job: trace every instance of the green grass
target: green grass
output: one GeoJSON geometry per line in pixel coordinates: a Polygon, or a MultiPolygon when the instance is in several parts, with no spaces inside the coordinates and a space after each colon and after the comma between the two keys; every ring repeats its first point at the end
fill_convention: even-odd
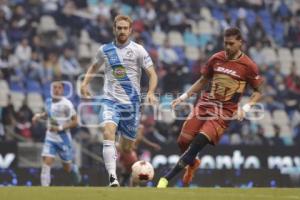
{"type": "Polygon", "coordinates": [[[246,189],[224,188],[169,188],[165,189],[147,188],[119,188],[97,187],[51,187],[47,188],[39,187],[2,187],[0,190],[0,199],[3,200],[147,200],[151,199],[156,200],[191,200],[195,199],[200,200],[274,200],[300,200],[300,189],[278,189],[262,188],[246,189]]]}

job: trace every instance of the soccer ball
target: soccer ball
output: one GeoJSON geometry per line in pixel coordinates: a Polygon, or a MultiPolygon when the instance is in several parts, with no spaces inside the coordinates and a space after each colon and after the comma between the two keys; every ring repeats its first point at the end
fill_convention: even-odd
{"type": "Polygon", "coordinates": [[[134,183],[144,183],[152,180],[154,176],[154,169],[152,165],[149,162],[141,160],[136,162],[132,165],[132,179],[134,183]]]}

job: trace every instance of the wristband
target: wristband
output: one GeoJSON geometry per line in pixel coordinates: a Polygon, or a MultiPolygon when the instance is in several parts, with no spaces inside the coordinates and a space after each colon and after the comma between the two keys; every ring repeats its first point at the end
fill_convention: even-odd
{"type": "Polygon", "coordinates": [[[244,112],[249,112],[251,108],[251,105],[247,103],[248,104],[245,104],[242,108],[244,112]]]}
{"type": "Polygon", "coordinates": [[[59,125],[58,127],[58,131],[63,131],[64,130],[63,125],[59,125]]]}
{"type": "Polygon", "coordinates": [[[187,93],[183,93],[179,98],[181,101],[186,101],[184,100],[188,99],[188,94],[187,93]]]}

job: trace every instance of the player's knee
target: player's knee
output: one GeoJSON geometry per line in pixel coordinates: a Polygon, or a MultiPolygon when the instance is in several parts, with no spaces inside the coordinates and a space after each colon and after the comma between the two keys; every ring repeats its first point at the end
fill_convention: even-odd
{"type": "Polygon", "coordinates": [[[67,163],[63,165],[63,169],[67,172],[71,172],[72,168],[72,165],[68,163],[67,163]]]}
{"type": "Polygon", "coordinates": [[[43,157],[43,165],[47,165],[47,166],[51,167],[53,162],[53,158],[49,157],[43,157]]]}
{"type": "Polygon", "coordinates": [[[115,136],[115,133],[113,131],[106,129],[103,131],[103,136],[105,140],[114,140],[115,136]]]}

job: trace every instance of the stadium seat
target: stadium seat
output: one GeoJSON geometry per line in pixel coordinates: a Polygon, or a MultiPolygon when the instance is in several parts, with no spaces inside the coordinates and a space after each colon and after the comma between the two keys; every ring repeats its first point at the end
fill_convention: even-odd
{"type": "Polygon", "coordinates": [[[90,47],[92,56],[95,56],[97,53],[101,45],[101,44],[94,41],[92,41],[91,44],[91,49],[90,47]]]}
{"type": "Polygon", "coordinates": [[[32,80],[30,80],[26,82],[27,88],[26,86],[26,91],[29,92],[36,92],[41,93],[42,91],[41,87],[39,83],[39,82],[32,80]]]}
{"type": "Polygon", "coordinates": [[[164,32],[156,31],[152,33],[153,42],[154,44],[159,46],[163,45],[164,41],[165,41],[166,35],[164,32]]]}
{"type": "Polygon", "coordinates": [[[198,59],[199,57],[199,49],[195,47],[186,47],[185,52],[187,59],[192,60],[190,61],[194,61],[198,59]]]}
{"type": "Polygon", "coordinates": [[[199,30],[198,25],[195,20],[189,20],[189,24],[191,25],[191,29],[192,33],[197,35],[198,33],[199,35],[199,30]]]}
{"type": "Polygon", "coordinates": [[[300,48],[295,48],[293,51],[293,59],[295,63],[297,68],[300,69],[300,48]]]}
{"type": "Polygon", "coordinates": [[[206,7],[201,7],[200,12],[200,16],[204,19],[208,21],[211,21],[212,20],[212,16],[210,10],[206,7]]]}
{"type": "Polygon", "coordinates": [[[280,61],[292,61],[292,55],[291,51],[287,48],[279,48],[278,51],[278,57],[280,61]]]}
{"type": "Polygon", "coordinates": [[[269,47],[265,47],[261,50],[263,51],[261,52],[266,59],[267,57],[266,64],[273,64],[278,61],[276,53],[274,49],[269,47]]]}
{"type": "Polygon", "coordinates": [[[23,93],[24,92],[24,88],[22,84],[23,83],[15,82],[14,81],[9,83],[10,89],[12,91],[19,92],[23,93]]]}
{"type": "Polygon", "coordinates": [[[261,125],[264,124],[271,125],[273,121],[272,118],[271,113],[267,110],[265,110],[264,114],[263,112],[264,116],[263,117],[259,122],[261,125]]]}
{"type": "Polygon", "coordinates": [[[8,85],[6,81],[4,80],[0,80],[0,89],[1,93],[0,98],[0,107],[4,107],[7,106],[8,102],[8,96],[10,92],[9,86],[8,85]]]}
{"type": "Polygon", "coordinates": [[[53,17],[48,15],[45,15],[40,18],[39,31],[41,32],[39,33],[55,32],[57,31],[57,27],[58,28],[56,23],[53,17]]]}
{"type": "Polygon", "coordinates": [[[91,59],[92,57],[92,51],[91,53],[90,49],[87,44],[85,44],[81,43],[79,46],[78,56],[79,60],[84,59],[91,59]]]}
{"type": "Polygon", "coordinates": [[[292,132],[291,128],[287,125],[283,125],[285,126],[280,126],[280,137],[292,138],[292,132]]]}
{"type": "Polygon", "coordinates": [[[15,111],[18,111],[22,105],[24,101],[25,97],[24,93],[16,91],[11,91],[10,96],[11,94],[11,100],[14,107],[15,111]]]}
{"type": "Polygon", "coordinates": [[[280,70],[283,74],[284,75],[289,75],[291,72],[292,66],[292,62],[291,60],[289,61],[280,60],[280,68],[281,66],[280,70]]]}
{"type": "Polygon", "coordinates": [[[299,111],[295,111],[291,118],[291,127],[293,128],[297,126],[299,123],[300,125],[300,112],[299,111]]]}
{"type": "Polygon", "coordinates": [[[268,138],[274,137],[275,133],[273,125],[264,125],[262,126],[264,130],[264,136],[268,138]]]}
{"type": "Polygon", "coordinates": [[[253,10],[249,9],[246,9],[247,13],[246,17],[246,21],[251,28],[255,22],[256,14],[253,10]]]}
{"type": "Polygon", "coordinates": [[[212,34],[213,32],[212,26],[210,22],[205,20],[200,20],[198,23],[199,33],[202,34],[212,34]]]}
{"type": "Polygon", "coordinates": [[[283,126],[288,124],[289,122],[289,120],[287,114],[284,110],[275,110],[273,113],[273,119],[276,124],[281,125],[283,126]]]}
{"type": "Polygon", "coordinates": [[[80,40],[79,38],[81,44],[91,44],[91,39],[88,32],[85,30],[81,30],[80,36],[80,40]]]}
{"type": "Polygon", "coordinates": [[[212,38],[210,34],[200,34],[199,37],[198,45],[199,47],[203,47],[210,41],[211,41],[212,38]]]}
{"type": "Polygon", "coordinates": [[[285,75],[287,75],[291,73],[291,71],[293,59],[291,51],[287,48],[279,48],[278,51],[278,57],[281,67],[281,72],[285,75]]]}
{"type": "Polygon", "coordinates": [[[184,34],[183,39],[184,37],[184,42],[185,46],[190,46],[197,47],[198,45],[198,39],[196,35],[192,32],[190,32],[186,31],[184,34]]]}
{"type": "Polygon", "coordinates": [[[176,31],[170,31],[168,34],[168,38],[170,42],[170,45],[174,47],[174,46],[178,47],[178,46],[180,47],[184,45],[183,38],[182,39],[182,34],[180,32],[176,31]]]}
{"type": "Polygon", "coordinates": [[[28,93],[27,98],[27,102],[28,106],[34,113],[41,112],[43,110],[44,106],[44,102],[42,96],[41,97],[40,93],[32,92],[30,93],[28,93]]]}

